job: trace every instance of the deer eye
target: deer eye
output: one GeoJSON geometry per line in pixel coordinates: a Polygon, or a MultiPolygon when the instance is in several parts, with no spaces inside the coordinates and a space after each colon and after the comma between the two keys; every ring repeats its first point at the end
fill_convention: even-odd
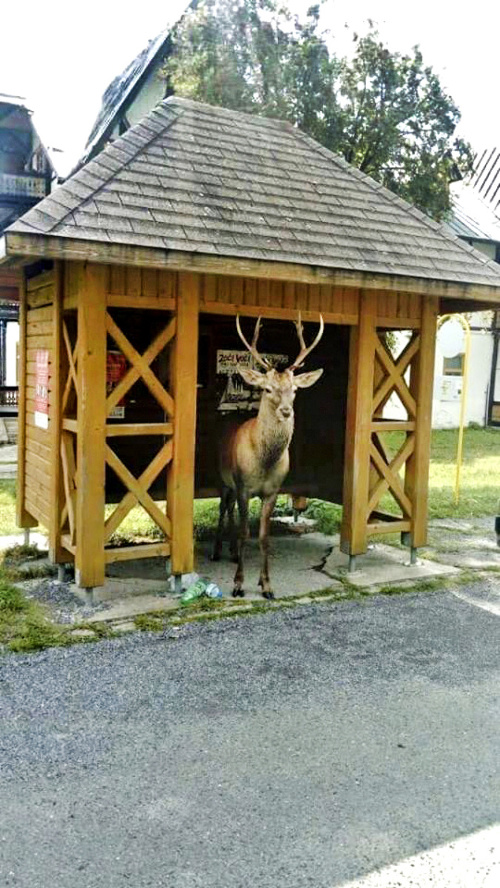
{"type": "Polygon", "coordinates": [[[266,392],[272,394],[273,390],[272,387],[268,386],[266,386],[266,392]]]}

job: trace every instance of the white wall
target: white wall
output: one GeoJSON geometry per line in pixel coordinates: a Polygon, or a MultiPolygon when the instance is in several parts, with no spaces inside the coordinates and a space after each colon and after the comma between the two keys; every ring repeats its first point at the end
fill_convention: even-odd
{"type": "MultiPolygon", "coordinates": [[[[471,344],[465,424],[473,422],[482,426],[486,425],[493,347],[493,338],[488,328],[489,318],[481,313],[474,313],[470,319],[471,326],[485,326],[481,332],[475,330],[471,332],[471,344]]],[[[443,392],[443,355],[437,343],[436,348],[433,399],[432,424],[433,428],[456,428],[459,424],[461,401],[459,396],[463,383],[462,377],[445,376],[448,392],[443,392]]],[[[399,399],[393,395],[384,409],[384,417],[402,420],[407,419],[407,413],[399,399]]],[[[408,340],[408,334],[404,332],[396,334],[401,350],[408,340]]],[[[500,376],[497,388],[500,392],[500,376]]],[[[408,383],[408,373],[405,379],[408,383]]]]}
{"type": "MultiPolygon", "coordinates": [[[[493,337],[487,329],[481,332],[472,331],[465,422],[466,426],[472,422],[485,426],[487,419],[487,410],[493,346],[493,337]]],[[[445,394],[442,389],[443,373],[443,356],[438,343],[436,350],[432,423],[434,428],[451,428],[458,427],[460,414],[460,398],[454,396],[453,391],[445,394]]],[[[446,376],[446,382],[450,382],[450,389],[456,388],[456,395],[462,389],[463,381],[462,377],[446,376]]]]}
{"type": "Polygon", "coordinates": [[[6,379],[5,384],[8,386],[14,386],[18,384],[17,371],[17,345],[19,341],[19,324],[16,322],[8,322],[6,326],[6,379]]]}
{"type": "MultiPolygon", "coordinates": [[[[152,71],[139,91],[136,97],[126,112],[126,116],[129,123],[132,126],[138,123],[164,98],[166,86],[165,79],[165,75],[160,73],[160,65],[156,70],[152,71]]],[[[119,135],[119,130],[117,125],[113,133],[114,138],[119,135]]]]}

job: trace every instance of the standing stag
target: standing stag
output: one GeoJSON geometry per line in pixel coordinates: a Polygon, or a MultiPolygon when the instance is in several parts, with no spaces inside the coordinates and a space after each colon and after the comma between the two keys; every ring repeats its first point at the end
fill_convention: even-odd
{"type": "Polygon", "coordinates": [[[301,349],[294,363],[282,372],[277,372],[257,350],[261,319],[257,320],[251,345],[249,345],[242,332],[238,315],[236,321],[238,334],[257,364],[264,368],[264,373],[241,367],[238,371],[248,385],[262,389],[262,394],[258,414],[230,432],[222,443],[220,454],[220,471],[222,482],[219,521],[213,555],[215,561],[221,557],[225,513],[228,513],[231,554],[238,564],[234,579],[233,597],[244,596],[244,547],[248,534],[248,504],[251,496],[259,496],[262,501],[259,536],[261,555],[261,568],[259,582],[264,598],[274,598],[270,585],[268,565],[268,536],[271,517],[279,491],[289,470],[289,447],[294,428],[294,413],[293,404],[297,388],[309,388],[321,377],[322,369],[294,376],[294,371],[303,366],[304,360],[320,341],[324,330],[323,318],[320,314],[320,329],[314,341],[308,348],[305,344],[300,312],[295,324],[301,349]],[[237,501],[240,521],[239,534],[235,531],[234,510],[237,501]]]}

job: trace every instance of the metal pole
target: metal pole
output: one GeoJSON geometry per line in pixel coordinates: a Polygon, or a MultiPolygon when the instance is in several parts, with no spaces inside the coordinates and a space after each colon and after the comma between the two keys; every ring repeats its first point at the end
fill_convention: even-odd
{"type": "Polygon", "coordinates": [[[463,383],[461,397],[461,404],[459,426],[459,432],[457,450],[457,465],[455,487],[455,503],[458,504],[459,500],[461,467],[462,463],[464,430],[466,415],[466,408],[468,384],[468,374],[470,351],[470,326],[465,317],[459,314],[458,318],[462,324],[465,332],[465,348],[463,368],[463,383]]]}
{"type": "Polygon", "coordinates": [[[454,492],[455,504],[459,503],[460,480],[461,468],[463,453],[463,443],[466,414],[468,383],[468,377],[470,350],[470,325],[464,315],[460,314],[447,314],[440,317],[438,324],[438,330],[447,321],[451,319],[456,319],[461,325],[465,334],[465,346],[463,366],[463,382],[461,394],[458,441],[457,448],[455,490],[454,492]]]}

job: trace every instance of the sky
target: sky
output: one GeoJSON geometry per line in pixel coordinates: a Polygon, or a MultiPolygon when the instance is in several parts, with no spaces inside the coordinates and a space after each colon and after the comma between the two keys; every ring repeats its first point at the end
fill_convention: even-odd
{"type": "MultiPolygon", "coordinates": [[[[83,151],[89,133],[99,109],[101,96],[110,81],[119,74],[150,40],[178,19],[189,0],[144,0],[139,4],[100,0],[86,0],[84,5],[61,0],[25,1],[3,4],[0,33],[0,92],[22,97],[33,112],[33,120],[45,144],[62,152],[53,156],[57,169],[63,175],[69,171],[83,151]]],[[[458,4],[443,0],[420,0],[416,5],[399,0],[324,0],[322,23],[333,34],[333,44],[339,53],[347,52],[351,46],[345,24],[362,34],[367,30],[367,19],[371,17],[391,51],[406,52],[419,43],[426,64],[432,67],[462,112],[460,134],[470,140],[475,150],[498,145],[500,141],[500,118],[495,107],[499,71],[497,46],[500,29],[500,4],[492,0],[478,0],[473,4],[458,4]]],[[[305,10],[310,3],[303,0],[292,0],[293,8],[305,10]]]]}

